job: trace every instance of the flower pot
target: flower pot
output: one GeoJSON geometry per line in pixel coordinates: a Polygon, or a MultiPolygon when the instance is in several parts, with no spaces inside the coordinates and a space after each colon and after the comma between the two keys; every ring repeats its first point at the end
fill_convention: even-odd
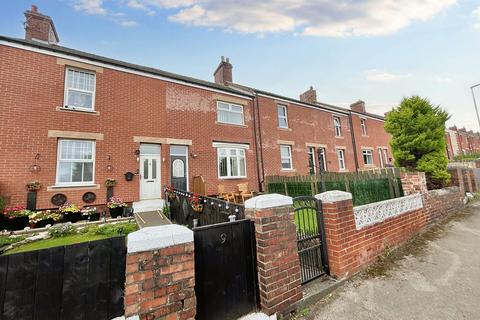
{"type": "Polygon", "coordinates": [[[172,192],[173,193],[168,193],[168,200],[171,201],[175,200],[176,196],[176,194],[172,192]]]}
{"type": "Polygon", "coordinates": [[[54,224],[54,220],[52,218],[48,218],[43,220],[36,222],[35,224],[35,228],[43,228],[47,226],[48,225],[52,225],[54,224]]]}
{"type": "Polygon", "coordinates": [[[98,212],[97,212],[93,214],[88,215],[86,220],[91,221],[98,221],[100,217],[100,213],[98,212]]]}
{"type": "Polygon", "coordinates": [[[192,203],[192,207],[193,211],[198,213],[203,211],[203,204],[201,204],[193,205],[192,203]]]}
{"type": "Polygon", "coordinates": [[[70,222],[74,223],[82,219],[81,214],[80,212],[76,212],[72,213],[73,212],[66,214],[65,212],[63,216],[63,221],[66,222],[70,222]]]}
{"type": "Polygon", "coordinates": [[[7,230],[14,231],[18,230],[22,230],[26,227],[28,226],[29,221],[29,217],[27,216],[23,216],[21,217],[16,217],[11,219],[7,219],[7,230]]]}
{"type": "Polygon", "coordinates": [[[124,207],[118,207],[116,208],[109,208],[111,218],[115,218],[120,217],[123,215],[124,207]]]}

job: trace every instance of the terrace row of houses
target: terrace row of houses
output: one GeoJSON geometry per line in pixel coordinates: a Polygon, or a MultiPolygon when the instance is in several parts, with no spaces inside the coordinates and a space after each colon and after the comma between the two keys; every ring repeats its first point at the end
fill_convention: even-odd
{"type": "Polygon", "coordinates": [[[464,127],[459,129],[454,125],[446,130],[445,141],[446,139],[447,151],[446,149],[448,160],[453,160],[456,156],[469,154],[476,153],[480,153],[480,133],[471,130],[467,131],[464,127]]]}
{"type": "Polygon", "coordinates": [[[384,130],[384,117],[366,112],[364,101],[357,101],[347,109],[317,101],[316,92],[312,87],[295,99],[238,84],[233,81],[233,67],[228,58],[222,58],[214,73],[214,82],[205,81],[58,46],[59,38],[51,18],[40,13],[34,5],[26,12],[25,39],[0,36],[0,108],[2,116],[0,130],[0,195],[9,197],[12,204],[25,203],[25,183],[38,180],[43,186],[37,195],[37,208],[54,207],[52,200],[61,196],[82,206],[87,198],[90,204],[106,203],[105,179],[117,179],[114,194],[141,207],[141,203],[155,206],[162,195],[162,185],[171,185],[191,191],[193,177],[202,176],[209,194],[216,194],[220,185],[226,191],[237,189],[239,183],[248,183],[251,190],[261,190],[266,175],[302,175],[324,171],[354,171],[388,166],[392,161],[388,135],[384,130]]]}

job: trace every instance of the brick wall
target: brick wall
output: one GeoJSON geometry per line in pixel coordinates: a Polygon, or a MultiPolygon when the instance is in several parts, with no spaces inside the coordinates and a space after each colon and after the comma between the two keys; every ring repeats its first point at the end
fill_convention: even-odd
{"type": "Polygon", "coordinates": [[[196,308],[196,300],[194,288],[195,281],[194,274],[194,255],[193,232],[184,227],[171,225],[144,229],[128,235],[128,249],[126,269],[125,300],[125,317],[138,316],[141,320],[148,319],[195,320],[196,308]]]}
{"type": "MultiPolygon", "coordinates": [[[[82,195],[89,190],[97,194],[96,204],[105,203],[106,189],[103,184],[107,178],[115,178],[118,182],[114,192],[126,201],[139,201],[139,179],[137,175],[128,183],[122,175],[126,172],[136,172],[139,168],[135,153],[141,144],[133,141],[133,136],[173,138],[193,140],[188,152],[197,154],[197,158],[189,157],[188,161],[190,185],[194,176],[202,175],[206,181],[208,193],[216,193],[218,184],[224,184],[227,190],[236,190],[238,183],[248,182],[253,190],[258,185],[256,172],[255,145],[253,137],[252,103],[249,99],[173,83],[105,68],[96,74],[95,114],[70,111],[57,111],[64,101],[65,64],[59,64],[56,57],[8,47],[0,45],[0,74],[0,91],[5,93],[0,102],[3,118],[0,128],[0,195],[9,197],[12,204],[23,204],[26,200],[25,184],[36,179],[44,185],[38,193],[37,208],[51,208],[50,198],[57,192],[64,193],[71,202],[83,205],[82,195]],[[75,188],[47,190],[47,187],[55,185],[57,156],[57,138],[48,138],[48,130],[72,131],[102,133],[105,139],[96,141],[95,182],[99,186],[95,188],[75,188]],[[249,145],[246,155],[247,179],[219,179],[217,168],[217,151],[212,145],[213,141],[244,143],[249,145]],[[216,104],[218,100],[244,105],[245,126],[230,126],[216,123],[216,104]],[[28,170],[36,162],[41,168],[41,172],[33,173],[28,170]],[[111,173],[106,170],[107,164],[113,166],[111,173]],[[40,159],[35,160],[36,153],[40,159]]],[[[161,185],[170,183],[169,145],[163,144],[161,152],[161,185]]]]}
{"type": "Polygon", "coordinates": [[[269,315],[277,313],[284,314],[290,312],[302,298],[301,276],[296,237],[296,229],[294,221],[294,212],[292,198],[276,194],[269,194],[256,197],[245,202],[246,216],[255,222],[255,231],[257,258],[257,263],[260,297],[260,303],[262,311],[269,315]]]}
{"type": "MultiPolygon", "coordinates": [[[[443,219],[460,208],[464,205],[464,190],[460,187],[451,187],[439,190],[427,191],[423,173],[405,173],[401,176],[405,192],[411,194],[419,194],[422,206],[414,206],[410,209],[407,203],[401,205],[396,209],[404,210],[395,215],[389,216],[385,214],[380,221],[372,225],[362,226],[360,221],[356,221],[350,193],[338,191],[325,192],[317,196],[322,202],[328,253],[331,274],[339,278],[351,276],[375,261],[378,256],[382,254],[386,248],[398,246],[419,232],[424,228],[443,219]]],[[[391,210],[393,205],[383,205],[388,202],[403,201],[405,199],[394,199],[366,205],[370,207],[367,212],[371,220],[373,215],[382,217],[380,210],[391,210]]]]}

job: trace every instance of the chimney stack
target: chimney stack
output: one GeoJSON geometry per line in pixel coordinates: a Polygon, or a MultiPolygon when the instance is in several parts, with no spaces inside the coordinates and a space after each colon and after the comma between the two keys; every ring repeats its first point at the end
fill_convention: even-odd
{"type": "Polygon", "coordinates": [[[224,59],[226,58],[222,55],[220,63],[214,73],[214,75],[215,83],[220,84],[232,83],[233,81],[232,71],[233,67],[231,63],[229,62],[229,58],[224,59]]]}
{"type": "Polygon", "coordinates": [[[351,110],[355,112],[364,113],[366,113],[365,102],[361,100],[358,100],[358,101],[350,105],[351,110]]]}
{"type": "Polygon", "coordinates": [[[48,16],[44,15],[38,11],[38,7],[36,5],[32,5],[31,9],[24,12],[26,19],[25,24],[25,39],[29,40],[33,40],[52,44],[56,44],[60,41],[54,25],[53,20],[48,16]]]}
{"type": "Polygon", "coordinates": [[[317,99],[316,90],[313,89],[313,86],[309,86],[311,87],[306,91],[300,95],[300,101],[311,104],[315,104],[317,103],[317,99]]]}

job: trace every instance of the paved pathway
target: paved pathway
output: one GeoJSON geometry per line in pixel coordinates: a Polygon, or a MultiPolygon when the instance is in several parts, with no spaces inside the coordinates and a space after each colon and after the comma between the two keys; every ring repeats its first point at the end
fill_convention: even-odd
{"type": "Polygon", "coordinates": [[[135,218],[136,221],[140,228],[142,228],[162,225],[170,223],[168,219],[164,216],[160,210],[156,210],[158,211],[153,211],[137,213],[134,214],[135,218]]]}
{"type": "Polygon", "coordinates": [[[347,282],[344,287],[309,308],[308,316],[298,319],[319,320],[331,320],[353,319],[357,320],[384,319],[400,320],[405,319],[480,319],[480,203],[476,203],[464,210],[442,228],[441,236],[426,243],[425,253],[414,256],[408,256],[403,260],[399,262],[400,266],[390,271],[389,275],[367,279],[359,277],[347,282]]]}

